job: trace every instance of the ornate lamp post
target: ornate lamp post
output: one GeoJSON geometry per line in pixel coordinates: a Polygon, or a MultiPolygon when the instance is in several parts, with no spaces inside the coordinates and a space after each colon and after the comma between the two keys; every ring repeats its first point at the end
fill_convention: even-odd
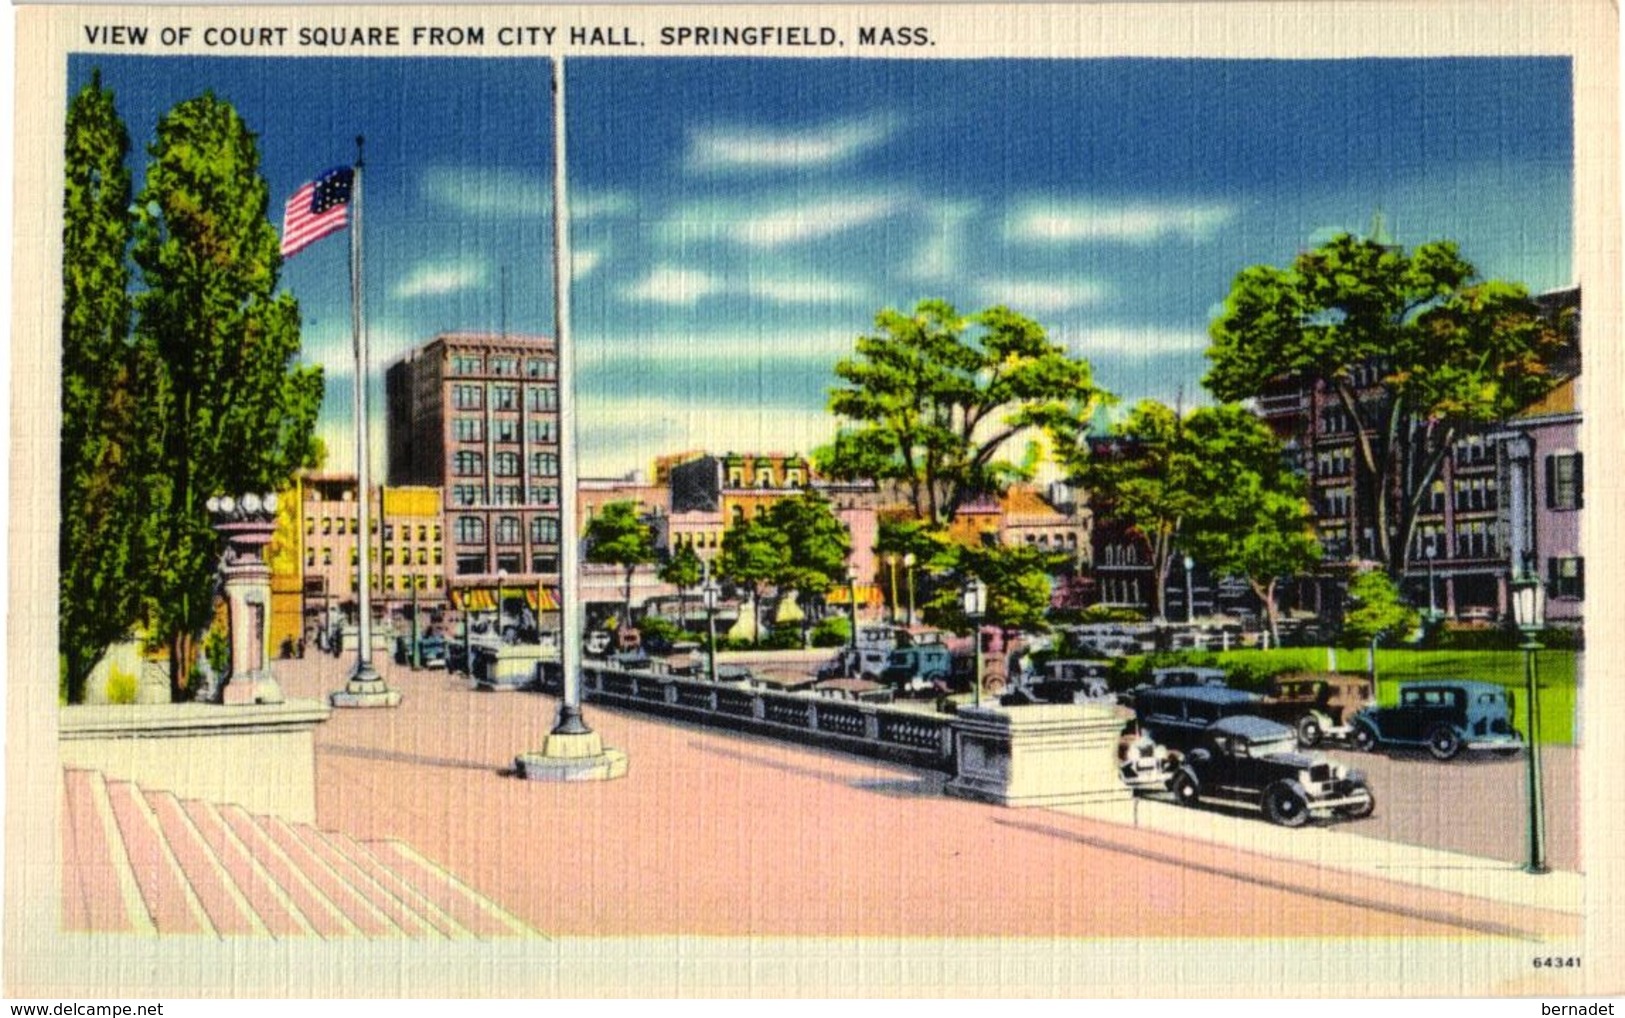
{"type": "Polygon", "coordinates": [[[858,574],[857,566],[849,564],[847,571],[849,602],[849,619],[850,623],[849,644],[853,653],[854,662],[856,662],[858,633],[857,612],[856,581],[858,574]]]}
{"type": "Polygon", "coordinates": [[[497,581],[494,632],[500,641],[505,642],[504,620],[505,584],[508,575],[505,569],[498,569],[497,574],[497,581]]]}
{"type": "Polygon", "coordinates": [[[904,555],[903,559],[906,575],[908,599],[908,609],[907,622],[911,628],[916,624],[914,567],[917,557],[910,551],[904,555]]]}
{"type": "Polygon", "coordinates": [[[983,657],[981,622],[986,613],[987,593],[986,586],[979,577],[971,577],[964,588],[963,597],[963,605],[965,614],[972,623],[973,647],[975,673],[974,684],[974,704],[980,707],[982,695],[984,662],[983,657]]]}
{"type": "Polygon", "coordinates": [[[1438,616],[1435,587],[1435,560],[1437,553],[1436,536],[1430,533],[1424,549],[1424,553],[1428,569],[1429,622],[1437,622],[1438,616]]]}
{"type": "Polygon", "coordinates": [[[1183,557],[1183,565],[1185,574],[1187,610],[1186,621],[1190,623],[1194,621],[1193,571],[1195,563],[1191,556],[1187,555],[1183,557]]]}
{"type": "Polygon", "coordinates": [[[890,620],[894,625],[897,621],[898,594],[897,579],[897,568],[899,557],[896,553],[890,553],[885,557],[890,571],[890,620]]]}
{"type": "Polygon", "coordinates": [[[708,678],[713,684],[717,682],[716,639],[715,613],[718,597],[718,587],[711,582],[709,560],[702,560],[702,599],[707,614],[708,636],[708,678]]]}
{"type": "Polygon", "coordinates": [[[1524,638],[1521,648],[1525,654],[1527,712],[1528,858],[1524,870],[1531,874],[1549,873],[1545,848],[1545,826],[1539,729],[1540,716],[1535,654],[1542,646],[1536,638],[1544,623],[1544,591],[1541,582],[1524,567],[1511,582],[1514,615],[1516,623],[1524,638]]]}
{"type": "Polygon", "coordinates": [[[270,669],[268,648],[270,637],[271,571],[264,559],[264,549],[274,534],[278,500],[275,494],[248,493],[239,497],[225,496],[208,498],[206,505],[214,528],[226,541],[219,568],[228,610],[230,659],[228,675],[218,677],[224,684],[219,691],[222,702],[230,704],[279,703],[285,700],[270,669]]]}

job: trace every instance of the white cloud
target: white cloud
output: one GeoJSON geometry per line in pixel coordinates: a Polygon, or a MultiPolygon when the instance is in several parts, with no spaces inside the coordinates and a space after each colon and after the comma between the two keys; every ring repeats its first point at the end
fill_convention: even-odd
{"type": "Polygon", "coordinates": [[[935,216],[928,213],[925,217],[930,232],[910,268],[913,279],[928,282],[939,282],[953,279],[963,270],[961,253],[964,248],[968,226],[980,209],[975,202],[949,202],[935,209],[935,216]]]}
{"type": "Polygon", "coordinates": [[[581,279],[591,274],[603,260],[603,252],[595,249],[572,249],[572,279],[581,279]]]}
{"type": "Polygon", "coordinates": [[[668,266],[659,266],[641,280],[622,291],[628,299],[639,302],[676,305],[693,305],[703,298],[721,290],[721,284],[714,276],[705,272],[668,266]]]}
{"type": "Polygon", "coordinates": [[[786,206],[723,221],[726,234],[737,243],[756,248],[771,249],[828,237],[886,218],[902,210],[904,203],[898,199],[879,196],[836,198],[803,204],[786,206]]]}
{"type": "Polygon", "coordinates": [[[633,199],[629,195],[619,192],[579,192],[571,188],[569,196],[570,210],[572,221],[587,220],[617,215],[623,215],[633,210],[635,206],[633,199]]]}
{"type": "Polygon", "coordinates": [[[889,116],[833,123],[802,130],[777,130],[765,128],[699,128],[691,131],[687,165],[692,172],[747,172],[828,166],[848,161],[864,151],[886,141],[896,131],[896,121],[889,116]]]}
{"type": "Polygon", "coordinates": [[[395,298],[406,299],[430,296],[441,296],[479,287],[485,283],[487,269],[483,262],[422,263],[414,267],[404,280],[397,284],[393,292],[395,298]]]}
{"type": "Polygon", "coordinates": [[[1203,329],[1172,329],[1161,326],[1106,325],[1098,327],[1052,330],[1052,338],[1066,344],[1073,354],[1095,357],[1107,354],[1147,356],[1201,352],[1207,348],[1210,339],[1203,329]]]}
{"type": "Polygon", "coordinates": [[[1098,303],[1107,295],[1107,286],[1093,281],[1061,279],[1018,279],[1006,278],[982,281],[977,287],[979,300],[985,304],[1004,304],[1017,311],[1027,314],[1051,314],[1069,311],[1098,303]]]}
{"type": "Polygon", "coordinates": [[[721,366],[755,362],[766,358],[783,368],[802,363],[833,365],[836,359],[851,354],[857,332],[843,328],[792,332],[754,333],[710,333],[686,338],[667,334],[598,336],[577,347],[577,359],[583,370],[602,368],[626,369],[631,365],[663,373],[688,370],[709,371],[721,366]]]}
{"type": "Polygon", "coordinates": [[[1006,233],[1011,240],[1039,243],[1073,244],[1077,243],[1110,242],[1144,245],[1173,239],[1208,240],[1235,216],[1235,208],[1221,204],[1201,204],[1185,205],[1148,203],[1109,204],[1085,201],[1029,203],[1018,210],[1008,221],[1006,233]]]}
{"type": "Polygon", "coordinates": [[[436,167],[425,171],[420,181],[420,192],[427,198],[443,206],[465,214],[535,219],[550,213],[552,197],[550,181],[512,170],[480,168],[436,167]]]}

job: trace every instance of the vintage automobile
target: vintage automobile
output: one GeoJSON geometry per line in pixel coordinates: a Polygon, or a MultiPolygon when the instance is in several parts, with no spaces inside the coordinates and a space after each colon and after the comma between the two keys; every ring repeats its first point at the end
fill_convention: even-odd
{"type": "Polygon", "coordinates": [[[1164,748],[1173,759],[1198,745],[1204,732],[1213,724],[1224,718],[1255,713],[1261,698],[1255,694],[1227,688],[1198,686],[1147,690],[1137,697],[1134,705],[1135,717],[1124,730],[1125,744],[1143,737],[1164,748]]]}
{"type": "Polygon", "coordinates": [[[1225,688],[1228,676],[1221,668],[1190,666],[1174,666],[1153,669],[1150,681],[1142,683],[1119,695],[1119,701],[1128,706],[1134,706],[1135,699],[1146,691],[1171,688],[1208,687],[1225,688]]]}
{"type": "Polygon", "coordinates": [[[1103,660],[1055,659],[1046,663],[1039,677],[1028,679],[1000,698],[1002,703],[1008,705],[1047,703],[1115,703],[1108,684],[1111,663],[1103,660]]]}
{"type": "Polygon", "coordinates": [[[1233,716],[1216,721],[1203,732],[1198,745],[1181,758],[1168,786],[1177,802],[1191,807],[1208,798],[1259,809],[1273,823],[1287,827],[1300,827],[1313,817],[1363,818],[1372,814],[1376,802],[1363,774],[1317,756],[1297,752],[1294,729],[1256,716],[1233,716]]]}
{"type": "Polygon", "coordinates": [[[1397,705],[1383,707],[1369,706],[1353,715],[1351,739],[1355,747],[1366,752],[1379,747],[1425,747],[1437,760],[1451,760],[1464,750],[1493,752],[1513,756],[1523,747],[1523,736],[1511,725],[1512,699],[1503,686],[1476,680],[1430,680],[1402,684],[1397,705]]]}
{"type": "Polygon", "coordinates": [[[1357,711],[1370,705],[1374,699],[1371,681],[1363,676],[1332,673],[1295,673],[1274,678],[1255,714],[1293,727],[1303,748],[1313,748],[1326,738],[1345,739],[1353,733],[1349,722],[1357,711]]]}

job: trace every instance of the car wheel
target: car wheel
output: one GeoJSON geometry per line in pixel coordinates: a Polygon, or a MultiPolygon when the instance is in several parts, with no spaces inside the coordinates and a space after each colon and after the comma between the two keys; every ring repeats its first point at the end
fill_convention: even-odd
{"type": "Polygon", "coordinates": [[[1323,734],[1319,719],[1312,714],[1307,714],[1299,719],[1296,726],[1298,740],[1303,747],[1312,748],[1320,742],[1323,734]]]}
{"type": "Polygon", "coordinates": [[[1303,825],[1309,820],[1309,810],[1307,798],[1297,783],[1284,781],[1273,784],[1266,789],[1263,796],[1263,811],[1271,822],[1284,827],[1295,828],[1303,825]]]}
{"type": "Polygon", "coordinates": [[[1367,725],[1361,724],[1355,726],[1352,736],[1353,747],[1362,752],[1373,752],[1376,748],[1378,741],[1375,731],[1367,725]]]}
{"type": "Polygon", "coordinates": [[[1454,730],[1446,726],[1441,725],[1436,727],[1427,734],[1427,748],[1434,758],[1441,761],[1447,761],[1455,757],[1461,751],[1461,740],[1454,730]]]}
{"type": "Polygon", "coordinates": [[[1169,787],[1175,799],[1179,804],[1190,807],[1197,805],[1200,795],[1199,783],[1195,776],[1187,769],[1183,769],[1175,775],[1169,787]]]}
{"type": "Polygon", "coordinates": [[[1363,788],[1366,796],[1365,801],[1340,808],[1337,813],[1343,817],[1353,819],[1361,819],[1369,816],[1374,812],[1375,804],[1375,799],[1369,788],[1363,788]]]}

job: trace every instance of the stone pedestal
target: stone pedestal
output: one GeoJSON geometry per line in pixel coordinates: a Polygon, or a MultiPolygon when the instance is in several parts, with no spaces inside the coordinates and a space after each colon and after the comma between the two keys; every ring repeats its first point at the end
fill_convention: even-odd
{"type": "Polygon", "coordinates": [[[1126,716],[1121,708],[1091,704],[961,707],[954,720],[955,776],[944,786],[948,794],[1008,806],[1101,806],[1128,802],[1133,796],[1117,776],[1116,747],[1126,716]]]}
{"type": "Polygon", "coordinates": [[[597,732],[577,733],[553,733],[548,736],[541,751],[519,755],[514,762],[519,776],[527,780],[565,781],[607,780],[624,777],[628,769],[628,759],[625,752],[604,747],[597,732]]]}
{"type": "Polygon", "coordinates": [[[381,677],[377,677],[375,672],[372,678],[350,678],[344,689],[331,693],[328,700],[333,707],[350,708],[386,708],[399,706],[402,696],[401,692],[389,688],[381,677]]]}
{"type": "Polygon", "coordinates": [[[221,693],[221,702],[229,705],[282,703],[284,698],[270,667],[271,570],[263,558],[263,549],[270,541],[276,524],[270,512],[238,513],[236,518],[216,522],[216,529],[227,541],[220,568],[228,611],[230,669],[221,693]]]}

